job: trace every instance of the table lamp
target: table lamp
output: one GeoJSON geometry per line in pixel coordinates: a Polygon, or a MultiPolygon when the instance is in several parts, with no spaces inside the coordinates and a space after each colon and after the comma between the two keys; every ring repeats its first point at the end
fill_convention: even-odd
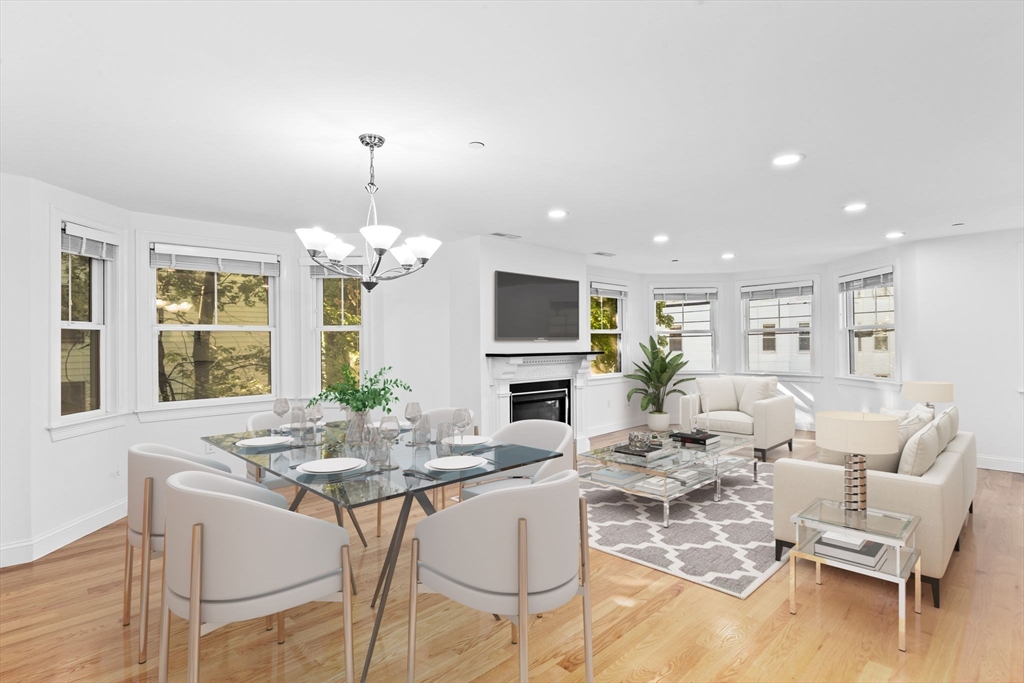
{"type": "Polygon", "coordinates": [[[949,382],[923,381],[907,381],[902,384],[902,397],[912,402],[924,402],[927,407],[934,409],[934,402],[948,403],[953,402],[953,384],[949,382]]]}
{"type": "Polygon", "coordinates": [[[821,447],[845,453],[844,494],[844,506],[847,524],[856,525],[866,519],[866,456],[891,454],[899,451],[898,421],[897,417],[870,413],[842,411],[816,413],[816,443],[821,447]]]}

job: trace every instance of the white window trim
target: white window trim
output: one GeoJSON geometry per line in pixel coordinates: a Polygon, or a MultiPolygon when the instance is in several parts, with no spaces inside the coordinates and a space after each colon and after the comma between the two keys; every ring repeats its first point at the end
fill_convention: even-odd
{"type": "MultiPolygon", "coordinates": [[[[738,325],[740,334],[736,346],[741,371],[736,374],[755,376],[773,376],[781,378],[792,378],[797,381],[802,380],[820,380],[823,376],[819,372],[821,367],[820,340],[822,335],[821,316],[821,274],[799,274],[742,280],[735,283],[735,294],[739,307],[738,325]],[[746,345],[747,339],[747,311],[742,298],[742,288],[761,285],[767,286],[806,281],[812,281],[813,292],[811,302],[811,371],[806,373],[789,372],[782,373],[750,371],[746,345]]],[[[777,332],[789,328],[778,328],[777,332]]]]}
{"type": "Polygon", "coordinates": [[[711,302],[710,311],[710,324],[712,336],[712,368],[708,370],[699,370],[691,369],[688,365],[680,373],[689,376],[711,376],[721,374],[721,351],[720,326],[719,322],[720,314],[720,305],[724,291],[724,283],[704,281],[696,282],[661,281],[649,283],[647,294],[648,308],[647,321],[649,336],[657,337],[668,332],[663,328],[656,327],[656,303],[654,299],[655,290],[659,289],[674,288],[685,289],[714,288],[717,292],[717,299],[711,302]]]}
{"type": "MultiPolygon", "coordinates": [[[[126,348],[125,338],[126,300],[124,289],[126,265],[123,230],[102,220],[50,205],[49,263],[50,324],[52,328],[48,358],[50,395],[48,429],[52,442],[121,426],[127,421],[122,402],[127,393],[124,385],[125,373],[121,372],[117,361],[121,357],[120,350],[126,348]],[[61,232],[64,222],[75,223],[80,232],[89,232],[95,238],[119,247],[118,259],[104,262],[102,306],[104,315],[103,332],[101,336],[100,405],[99,410],[61,416],[61,377],[57,360],[60,356],[62,322],[61,317],[61,232]]],[[[97,325],[84,323],[79,326],[85,329],[95,329],[97,325]]]]}
{"type": "MultiPolygon", "coordinates": [[[[281,306],[283,282],[286,278],[285,257],[281,257],[281,275],[272,277],[268,303],[271,326],[216,326],[217,329],[236,328],[240,331],[271,331],[271,384],[274,394],[179,401],[172,403],[160,403],[158,399],[157,367],[157,329],[154,303],[156,299],[156,269],[150,266],[150,248],[152,243],[168,243],[177,244],[185,241],[198,248],[225,251],[237,250],[237,241],[232,241],[178,234],[137,231],[135,238],[136,288],[136,413],[140,422],[153,422],[167,420],[255,412],[264,406],[271,406],[275,397],[283,395],[281,363],[284,337],[281,333],[281,306]]],[[[165,326],[164,329],[177,328],[182,326],[165,326]]],[[[185,326],[195,330],[197,326],[185,326]]]]}
{"type": "Polygon", "coordinates": [[[899,390],[902,383],[901,360],[902,336],[899,331],[902,318],[901,309],[902,289],[900,279],[899,259],[887,262],[876,262],[854,267],[846,267],[835,272],[833,284],[833,295],[836,307],[836,319],[838,328],[836,336],[835,349],[836,354],[835,375],[838,384],[846,386],[856,386],[877,385],[881,387],[894,387],[899,390]],[[850,366],[849,329],[846,323],[846,310],[845,303],[839,301],[839,284],[841,279],[850,275],[878,270],[892,267],[893,272],[894,302],[894,327],[897,332],[894,355],[894,378],[875,378],[853,375],[850,366]]]}
{"type": "Polygon", "coordinates": [[[590,343],[590,335],[594,333],[619,334],[619,357],[620,372],[614,373],[594,374],[591,367],[588,383],[596,383],[621,381],[628,372],[629,354],[628,346],[630,341],[628,331],[629,326],[628,321],[630,288],[627,282],[618,278],[602,276],[592,276],[588,275],[586,291],[588,330],[587,342],[590,343]],[[619,330],[594,330],[589,328],[591,291],[591,283],[602,283],[619,287],[626,293],[626,297],[619,300],[619,330]]]}

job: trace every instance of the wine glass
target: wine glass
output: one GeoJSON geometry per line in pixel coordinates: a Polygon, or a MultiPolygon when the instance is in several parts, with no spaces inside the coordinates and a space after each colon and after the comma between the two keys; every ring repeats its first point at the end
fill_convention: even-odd
{"type": "MultiPolygon", "coordinates": [[[[283,419],[286,414],[290,411],[290,404],[288,399],[282,397],[275,400],[273,406],[273,412],[279,419],[283,419]]],[[[272,433],[279,433],[281,432],[280,428],[271,430],[272,433]]]]}
{"type": "Polygon", "coordinates": [[[459,408],[453,412],[452,425],[458,430],[460,437],[460,445],[464,445],[464,432],[470,426],[472,419],[469,409],[459,408]]]}
{"type": "Polygon", "coordinates": [[[391,415],[387,415],[382,418],[378,429],[380,437],[385,441],[389,456],[386,462],[381,464],[381,468],[388,470],[397,468],[397,466],[390,461],[390,450],[400,433],[400,424],[397,416],[391,415]]]}
{"type": "Polygon", "coordinates": [[[429,416],[422,415],[415,423],[412,429],[412,435],[411,442],[414,447],[424,447],[429,446],[430,440],[430,433],[431,429],[429,416]]]}
{"type": "Polygon", "coordinates": [[[422,411],[419,402],[411,402],[406,405],[404,416],[410,424],[410,427],[414,427],[422,415],[422,411]]]}
{"type": "Polygon", "coordinates": [[[452,454],[452,449],[451,438],[455,431],[453,425],[447,422],[438,424],[436,432],[436,452],[439,457],[447,456],[452,454]]]}
{"type": "Polygon", "coordinates": [[[316,441],[316,432],[318,427],[318,423],[323,417],[323,409],[321,404],[317,403],[310,406],[306,409],[306,416],[308,420],[312,422],[313,440],[316,441]]]}

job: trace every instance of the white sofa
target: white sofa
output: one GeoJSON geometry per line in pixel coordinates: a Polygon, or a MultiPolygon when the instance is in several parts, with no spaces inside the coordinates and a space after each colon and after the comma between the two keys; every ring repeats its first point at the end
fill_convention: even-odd
{"type": "Polygon", "coordinates": [[[755,454],[764,461],[769,450],[787,443],[791,452],[795,431],[795,399],[791,395],[777,395],[778,378],[773,376],[722,376],[696,379],[697,392],[681,397],[677,422],[686,430],[690,429],[692,417],[696,414],[698,427],[716,433],[753,436],[755,454]]]}
{"type": "MultiPolygon", "coordinates": [[[[954,550],[959,550],[959,535],[973,507],[977,478],[977,456],[975,434],[968,432],[959,432],[956,424],[948,443],[934,442],[939,455],[923,474],[907,473],[907,463],[901,463],[899,469],[906,473],[874,470],[869,459],[867,475],[868,507],[921,516],[916,534],[916,543],[922,554],[922,580],[932,586],[934,606],[939,607],[940,583],[954,550]]],[[[790,516],[808,507],[817,498],[842,501],[844,488],[844,467],[840,465],[793,459],[777,461],[774,471],[774,534],[776,541],[776,559],[780,559],[784,549],[795,544],[795,529],[790,516]]]]}

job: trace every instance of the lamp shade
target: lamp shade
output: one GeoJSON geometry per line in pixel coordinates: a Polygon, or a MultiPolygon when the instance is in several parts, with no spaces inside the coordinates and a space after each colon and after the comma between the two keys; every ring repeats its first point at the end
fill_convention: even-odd
{"type": "Polygon", "coordinates": [[[370,225],[360,229],[360,232],[374,250],[380,250],[384,251],[388,250],[397,239],[401,232],[401,230],[395,227],[384,225],[370,225]]]}
{"type": "Polygon", "coordinates": [[[295,231],[304,246],[308,251],[323,252],[327,245],[335,239],[335,235],[318,227],[313,228],[302,228],[295,231]]]}
{"type": "Polygon", "coordinates": [[[898,421],[897,417],[869,413],[840,411],[817,412],[815,420],[816,443],[820,447],[844,453],[863,455],[888,455],[899,451],[898,421]]]}
{"type": "Polygon", "coordinates": [[[390,251],[393,257],[403,266],[411,266],[415,263],[417,258],[412,249],[407,245],[399,245],[391,248],[390,251]]]}
{"type": "Polygon", "coordinates": [[[901,396],[909,401],[931,403],[948,403],[953,402],[953,384],[949,382],[925,381],[907,381],[902,384],[901,396]]]}
{"type": "Polygon", "coordinates": [[[414,237],[406,239],[406,244],[411,248],[417,258],[430,259],[441,245],[441,241],[436,239],[424,236],[414,237]]]}
{"type": "Polygon", "coordinates": [[[346,243],[339,238],[334,238],[324,249],[328,258],[333,261],[342,261],[353,251],[355,247],[346,243]]]}

